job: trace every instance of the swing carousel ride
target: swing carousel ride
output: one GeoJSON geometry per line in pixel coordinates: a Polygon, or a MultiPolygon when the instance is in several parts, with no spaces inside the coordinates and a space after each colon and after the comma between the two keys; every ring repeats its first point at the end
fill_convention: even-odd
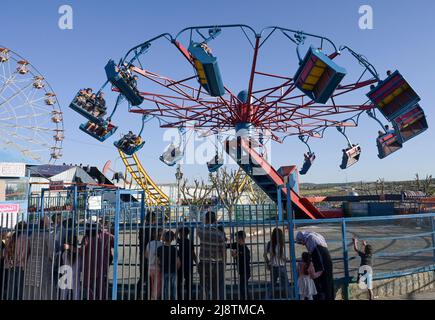
{"type": "MultiPolygon", "coordinates": [[[[144,146],[142,135],[148,121],[156,119],[161,128],[177,128],[181,138],[179,143],[170,143],[159,159],[169,166],[175,165],[184,155],[183,145],[188,128],[204,137],[215,137],[216,153],[207,164],[208,170],[215,173],[223,164],[223,152],[227,153],[253,181],[275,201],[286,198],[288,192],[297,217],[326,218],[325,214],[297,193],[297,189],[282,189],[279,195],[276,187],[284,184],[284,177],[296,174],[294,166],[275,169],[267,162],[264,149],[268,141],[283,143],[286,138],[295,136],[308,147],[299,175],[307,174],[316,157],[309,144],[310,139],[322,139],[329,128],[337,130],[346,138],[339,167],[344,170],[357,163],[363,150],[359,144],[351,142],[347,131],[357,127],[361,116],[366,115],[378,123],[381,128],[374,137],[378,150],[378,157],[382,159],[401,149],[405,143],[428,128],[424,112],[419,104],[420,98],[399,71],[388,71],[384,79],[367,58],[347,46],[338,46],[326,37],[276,26],[265,28],[258,32],[248,25],[194,26],[186,28],[174,36],[168,33],[161,34],[130,49],[118,63],[111,59],[105,66],[107,81],[98,92],[81,90],[69,106],[88,120],[79,129],[101,142],[107,140],[118,128],[115,117],[120,105],[126,102],[130,113],[140,115],[143,122],[138,133],[129,132],[114,143],[131,175],[143,189],[153,183],[134,154],[144,146]],[[148,61],[154,47],[173,48],[183,61],[179,66],[172,62],[171,69],[176,75],[171,77],[151,70],[148,61]],[[238,61],[230,61],[231,67],[222,68],[215,53],[221,45],[224,62],[238,56],[244,42],[248,58],[238,61]],[[109,83],[117,99],[111,113],[107,114],[103,91],[109,83]],[[231,70],[242,64],[247,64],[246,81],[237,80],[237,85],[226,82],[237,74],[231,70]],[[234,86],[245,88],[235,94],[234,86]],[[279,51],[280,57],[272,56],[279,51]],[[229,53],[222,50],[234,50],[229,53]]],[[[155,196],[155,202],[161,204],[168,201],[155,196]]]]}

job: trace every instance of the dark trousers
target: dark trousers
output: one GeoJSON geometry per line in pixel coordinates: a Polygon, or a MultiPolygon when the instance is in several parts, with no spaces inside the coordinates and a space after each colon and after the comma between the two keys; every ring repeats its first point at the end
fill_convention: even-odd
{"type": "Polygon", "coordinates": [[[137,285],[137,293],[138,299],[147,299],[148,285],[149,280],[148,271],[148,260],[144,258],[143,257],[143,261],[140,264],[139,279],[137,285]]]}
{"type": "Polygon", "coordinates": [[[239,273],[239,300],[247,300],[251,299],[250,294],[249,285],[249,281],[250,275],[239,273]]]}
{"type": "Polygon", "coordinates": [[[23,300],[24,282],[24,269],[19,267],[9,269],[5,269],[4,287],[3,296],[3,300],[23,300]]]}
{"type": "Polygon", "coordinates": [[[191,300],[192,296],[193,284],[192,278],[193,272],[193,268],[189,266],[183,266],[178,270],[177,279],[177,290],[178,294],[177,298],[180,300],[191,300]]]}
{"type": "Polygon", "coordinates": [[[316,272],[322,270],[324,271],[321,276],[314,280],[318,294],[315,297],[316,300],[335,300],[335,294],[333,274],[333,264],[329,252],[327,248],[321,246],[317,246],[311,254],[314,267],[316,272]]]}
{"type": "Polygon", "coordinates": [[[201,261],[198,266],[198,270],[200,277],[200,283],[202,295],[199,299],[212,300],[221,300],[225,299],[225,266],[223,262],[219,262],[201,261]]]}

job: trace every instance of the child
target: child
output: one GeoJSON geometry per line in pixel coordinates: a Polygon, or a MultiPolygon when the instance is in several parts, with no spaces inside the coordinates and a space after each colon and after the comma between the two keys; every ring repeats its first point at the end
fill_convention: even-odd
{"type": "Polygon", "coordinates": [[[63,241],[63,251],[61,255],[61,266],[59,272],[61,274],[60,277],[59,282],[65,285],[59,285],[60,289],[60,300],[80,300],[80,287],[81,289],[80,279],[83,261],[82,260],[82,254],[79,249],[78,244],[77,235],[69,231],[67,235],[63,241]],[[64,277],[68,271],[72,273],[68,277],[64,277]]]}
{"type": "Polygon", "coordinates": [[[373,287],[372,283],[373,273],[373,254],[372,256],[373,249],[371,245],[367,244],[367,241],[362,241],[363,249],[359,251],[358,244],[358,238],[353,238],[354,249],[357,253],[361,259],[360,267],[359,269],[357,281],[359,284],[364,282],[364,278],[360,278],[365,274],[366,284],[369,296],[369,300],[373,300],[374,296],[373,295],[373,287]]]}
{"type": "Polygon", "coordinates": [[[243,230],[237,232],[237,242],[231,244],[232,253],[231,253],[234,258],[236,258],[237,263],[240,282],[239,285],[239,296],[240,300],[245,300],[249,299],[249,289],[248,282],[250,278],[251,274],[250,260],[251,260],[249,247],[245,244],[246,234],[243,230]]]}
{"type": "Polygon", "coordinates": [[[266,262],[267,267],[271,272],[271,280],[269,293],[269,298],[275,298],[275,292],[278,287],[279,291],[279,298],[287,298],[290,292],[290,286],[287,273],[286,265],[285,242],[284,238],[284,234],[282,230],[278,228],[274,228],[272,232],[271,239],[266,245],[266,247],[263,256],[266,262]],[[276,285],[279,278],[279,284],[277,287],[276,285]]]}
{"type": "Polygon", "coordinates": [[[148,261],[148,272],[150,284],[151,296],[151,300],[157,300],[160,295],[161,289],[161,275],[160,270],[157,259],[157,250],[162,246],[162,242],[160,241],[161,237],[162,229],[153,228],[151,231],[151,241],[147,244],[145,252],[145,257],[148,261]]]}
{"type": "Polygon", "coordinates": [[[302,252],[302,261],[298,263],[297,267],[298,275],[298,282],[300,298],[302,300],[313,300],[313,296],[317,294],[316,286],[313,280],[321,276],[323,271],[315,272],[314,266],[312,262],[310,252],[302,252]]]}
{"type": "Polygon", "coordinates": [[[181,267],[181,262],[179,256],[178,251],[175,246],[170,245],[175,238],[175,233],[172,231],[166,231],[163,235],[162,239],[165,244],[157,249],[157,257],[160,268],[160,271],[163,277],[163,299],[166,300],[170,299],[175,300],[176,298],[176,286],[177,270],[181,267]]]}
{"type": "Polygon", "coordinates": [[[189,227],[180,227],[178,231],[178,237],[177,242],[179,250],[179,256],[181,263],[181,267],[178,271],[177,283],[178,285],[178,299],[191,299],[192,286],[193,264],[194,263],[198,264],[198,260],[194,250],[194,246],[193,242],[189,238],[189,227]],[[183,295],[183,278],[184,280],[184,288],[186,292],[186,296],[183,295]]]}

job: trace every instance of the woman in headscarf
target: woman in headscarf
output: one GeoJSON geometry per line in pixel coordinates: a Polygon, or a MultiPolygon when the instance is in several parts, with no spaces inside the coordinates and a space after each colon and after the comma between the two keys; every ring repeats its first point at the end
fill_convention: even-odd
{"type": "Polygon", "coordinates": [[[327,244],[323,236],[315,232],[305,231],[299,231],[296,236],[296,243],[306,246],[312,257],[312,261],[316,272],[323,271],[320,277],[314,280],[318,294],[317,297],[318,300],[335,300],[335,295],[333,273],[333,266],[329,251],[327,247],[327,244]]]}

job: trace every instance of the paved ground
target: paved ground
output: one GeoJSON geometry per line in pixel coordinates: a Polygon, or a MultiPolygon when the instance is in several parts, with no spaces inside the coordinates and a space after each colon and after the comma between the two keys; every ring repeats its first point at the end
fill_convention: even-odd
{"type": "Polygon", "coordinates": [[[427,292],[411,294],[403,296],[393,297],[388,297],[380,299],[381,300],[435,300],[435,291],[430,291],[432,292],[427,292]]]}
{"type": "MultiPolygon", "coordinates": [[[[360,262],[351,245],[351,239],[355,236],[361,239],[366,239],[373,245],[376,256],[374,260],[374,270],[376,274],[385,273],[430,265],[433,261],[432,238],[428,233],[432,230],[426,221],[411,220],[399,222],[354,223],[347,226],[347,235],[350,263],[350,276],[356,275],[360,262]],[[424,252],[413,252],[423,248],[424,252]],[[412,237],[413,234],[421,234],[417,237],[412,237]]],[[[276,226],[272,225],[253,225],[243,227],[247,235],[247,243],[251,248],[252,276],[252,281],[269,281],[269,274],[266,270],[263,257],[265,244],[270,238],[271,230],[276,226]]],[[[119,259],[122,266],[119,271],[119,277],[126,283],[134,283],[138,276],[138,264],[137,235],[136,230],[121,230],[119,259]]],[[[320,224],[316,225],[299,226],[297,230],[309,230],[318,232],[323,234],[327,240],[331,255],[334,260],[334,278],[340,278],[344,276],[342,257],[343,257],[341,230],[340,224],[320,224]]],[[[226,277],[227,283],[234,281],[234,272],[228,265],[226,277]]],[[[299,258],[305,247],[297,245],[297,257],[299,258]]],[[[240,228],[225,228],[228,236],[240,228]]],[[[291,277],[290,264],[288,268],[289,277],[291,277]]],[[[287,256],[290,256],[287,245],[287,256]]],[[[285,237],[288,238],[288,232],[285,237]]]]}

